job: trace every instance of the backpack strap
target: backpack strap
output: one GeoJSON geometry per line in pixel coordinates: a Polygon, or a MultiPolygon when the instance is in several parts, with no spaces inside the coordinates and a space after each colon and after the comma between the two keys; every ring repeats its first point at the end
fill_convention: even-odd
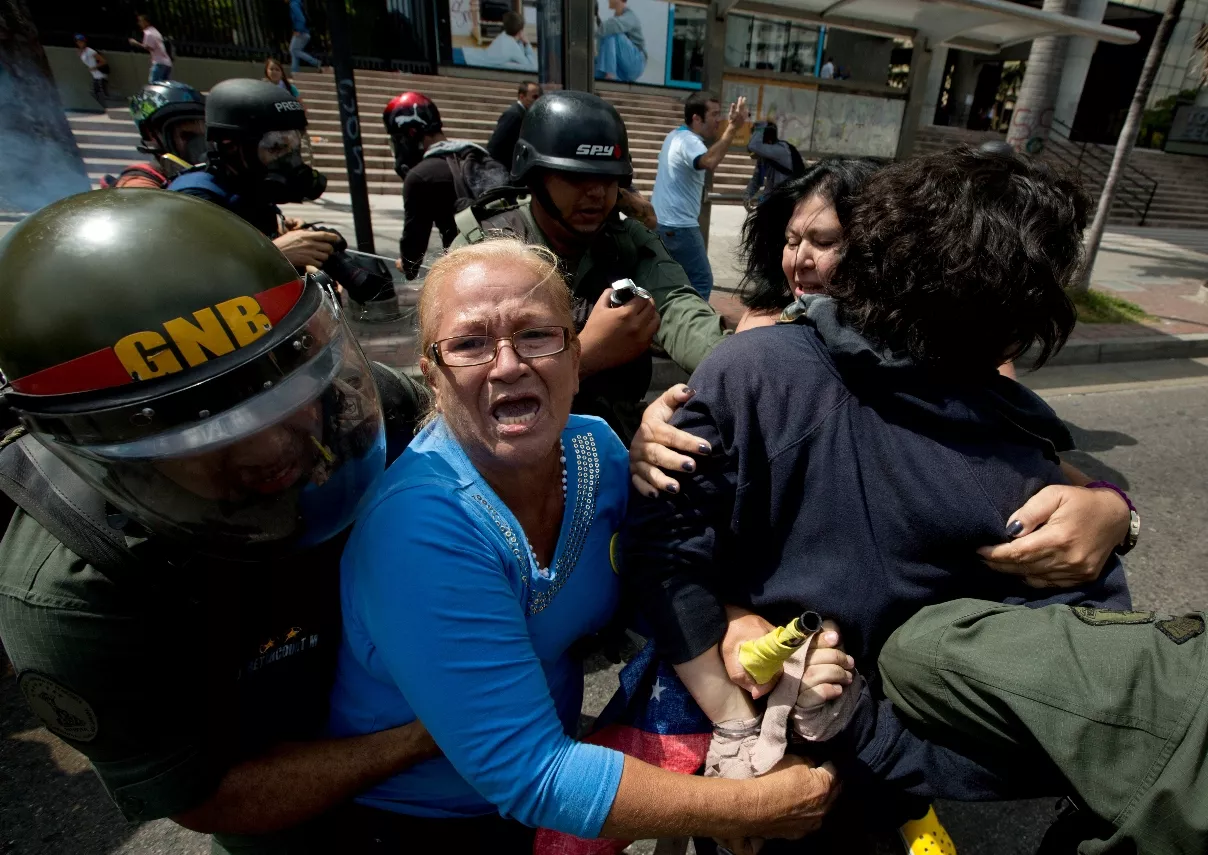
{"type": "Polygon", "coordinates": [[[0,490],[66,547],[101,572],[117,581],[124,576],[128,577],[138,561],[128,548],[121,533],[109,526],[104,498],[43,445],[19,428],[5,438],[5,444],[0,449],[0,490]]]}
{"type": "Polygon", "coordinates": [[[450,171],[453,179],[454,188],[457,199],[466,199],[473,200],[473,195],[466,184],[459,159],[455,153],[442,157],[450,171]]]}
{"type": "Polygon", "coordinates": [[[485,234],[482,229],[480,221],[475,211],[475,206],[469,206],[454,213],[454,222],[459,234],[464,235],[468,243],[472,244],[480,242],[485,239],[485,234]]]}

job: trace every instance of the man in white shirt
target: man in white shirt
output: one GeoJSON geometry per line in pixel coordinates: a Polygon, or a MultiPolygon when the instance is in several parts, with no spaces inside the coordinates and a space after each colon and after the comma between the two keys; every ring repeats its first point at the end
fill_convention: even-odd
{"type": "Polygon", "coordinates": [[[137,18],[137,22],[144,35],[141,42],[132,38],[128,40],[130,45],[147,51],[150,55],[151,63],[148,82],[153,83],[168,80],[171,75],[173,63],[171,58],[167,51],[163,36],[150,22],[147,16],[140,14],[137,18]]]}
{"type": "Polygon", "coordinates": [[[706,92],[697,92],[684,103],[685,124],[667,134],[660,153],[655,184],[651,200],[658,220],[658,232],[668,252],[684,269],[692,285],[705,300],[709,299],[713,283],[713,277],[699,223],[706,171],[715,171],[725,156],[737,131],[748,122],[745,96],[729,107],[727,128],[718,136],[721,119],[720,104],[716,97],[706,92]],[[715,140],[710,146],[706,140],[715,140]]]}
{"type": "Polygon", "coordinates": [[[820,79],[833,79],[835,76],[835,67],[833,57],[827,57],[824,63],[821,67],[819,75],[820,79]]]}
{"type": "Polygon", "coordinates": [[[109,94],[108,87],[108,72],[109,68],[106,58],[99,52],[87,45],[86,37],[82,34],[75,34],[75,41],[82,63],[87,67],[92,78],[92,94],[104,110],[108,107],[109,94]]]}

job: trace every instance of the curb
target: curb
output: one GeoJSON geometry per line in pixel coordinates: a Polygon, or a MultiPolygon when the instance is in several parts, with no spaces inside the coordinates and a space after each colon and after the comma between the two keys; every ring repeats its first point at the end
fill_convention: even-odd
{"type": "MultiPolygon", "coordinates": [[[[1159,335],[1123,338],[1101,341],[1071,341],[1054,357],[1047,362],[1045,366],[1079,365],[1164,359],[1208,357],[1208,334],[1185,334],[1181,335],[1159,335]]],[[[1026,352],[1019,360],[1021,367],[1032,365],[1026,352]]]]}

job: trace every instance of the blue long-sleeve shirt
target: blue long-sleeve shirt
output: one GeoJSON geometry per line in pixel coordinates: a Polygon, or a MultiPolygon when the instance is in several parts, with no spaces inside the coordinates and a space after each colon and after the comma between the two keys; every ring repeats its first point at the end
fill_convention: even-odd
{"type": "Polygon", "coordinates": [[[375,807],[419,816],[473,816],[499,812],[522,822],[591,838],[599,833],[619,786],[623,757],[616,751],[573,741],[584,691],[581,665],[567,654],[571,643],[604,627],[617,605],[617,581],[610,564],[610,542],[625,514],[628,476],[627,451],[602,420],[573,415],[563,433],[568,488],[566,507],[550,578],[537,568],[519,524],[474,468],[441,419],[427,426],[385,475],[362,513],[343,556],[341,585],[345,632],[332,699],[330,731],[338,737],[374,732],[421,719],[443,753],[370,789],[359,801],[375,807]]]}
{"type": "Polygon", "coordinates": [[[304,34],[309,34],[309,31],[303,7],[303,0],[290,0],[289,7],[293,31],[304,34]]]}

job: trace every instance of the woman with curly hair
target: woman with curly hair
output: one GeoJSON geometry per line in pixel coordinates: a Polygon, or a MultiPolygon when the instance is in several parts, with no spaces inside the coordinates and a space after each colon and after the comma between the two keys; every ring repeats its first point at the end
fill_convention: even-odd
{"type": "MultiPolygon", "coordinates": [[[[1057,453],[1072,446],[1068,430],[1047,405],[1024,387],[995,373],[999,364],[1033,347],[1042,363],[1064,344],[1076,317],[1064,289],[1078,274],[1088,201],[1078,186],[1023,158],[962,149],[885,166],[871,175],[853,203],[826,294],[804,294],[793,305],[793,322],[752,330],[720,344],[691,378],[696,392],[677,416],[677,426],[712,448],[673,496],[632,498],[623,535],[624,580],[631,586],[658,643],[721,732],[740,734],[759,710],[740,722],[719,720],[740,688],[725,683],[743,670],[727,652],[808,608],[836,621],[857,666],[870,667],[890,633],[920,607],[961,597],[1012,603],[1128,607],[1129,597],[1121,562],[1107,553],[1103,572],[1084,586],[1057,591],[1029,586],[1014,575],[993,572],[980,561],[976,549],[1001,543],[1015,532],[1015,510],[1043,487],[1068,483],[1057,453]]],[[[906,729],[872,680],[853,698],[852,721],[828,746],[853,801],[874,808],[865,827],[921,815],[934,798],[975,799],[1060,794],[1062,782],[1005,757],[975,761],[906,729]]],[[[1113,489],[1089,490],[1117,545],[1128,545],[1127,508],[1113,489]]],[[[836,672],[836,694],[849,684],[836,672]]]]}

